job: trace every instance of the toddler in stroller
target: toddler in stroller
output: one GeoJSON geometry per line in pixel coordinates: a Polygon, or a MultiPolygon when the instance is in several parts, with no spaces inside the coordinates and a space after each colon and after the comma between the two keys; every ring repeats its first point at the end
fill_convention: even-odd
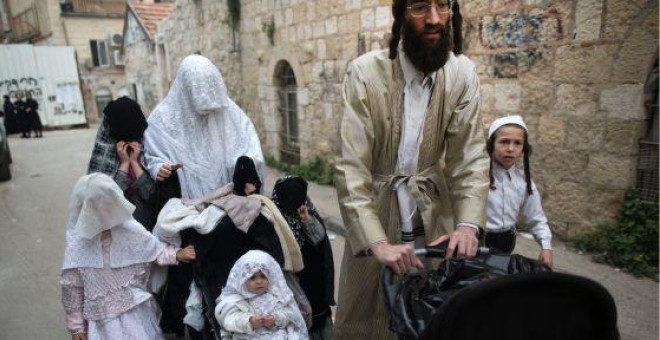
{"type": "MultiPolygon", "coordinates": [[[[249,157],[242,156],[236,161],[233,182],[198,200],[184,202],[178,199],[171,199],[162,210],[154,233],[164,239],[174,242],[181,237],[179,233],[184,233],[197,250],[197,260],[192,269],[191,295],[186,304],[187,314],[183,321],[202,333],[201,338],[220,338],[220,330],[213,313],[216,298],[227,281],[232,266],[241,256],[250,250],[261,250],[271,255],[286,272],[296,272],[303,269],[302,255],[293,235],[272,201],[264,196],[258,194],[261,184],[253,162],[249,157]]],[[[299,303],[308,306],[303,294],[296,294],[299,303]]],[[[296,285],[295,280],[290,280],[290,285],[296,285]]],[[[294,287],[295,291],[300,292],[300,287],[294,287]]]]}
{"type": "Polygon", "coordinates": [[[257,250],[252,250],[240,257],[233,267],[226,284],[216,302],[215,316],[222,328],[222,339],[308,339],[307,328],[293,295],[289,288],[278,263],[267,253],[257,250]]]}
{"type": "MultiPolygon", "coordinates": [[[[543,263],[514,254],[495,253],[491,254],[481,254],[471,260],[449,259],[441,263],[436,271],[407,274],[395,283],[392,271],[386,267],[381,280],[385,298],[385,304],[390,312],[390,329],[402,339],[454,339],[559,340],[572,339],[615,340],[619,339],[616,321],[616,310],[612,297],[600,284],[582,277],[553,272],[543,263]]],[[[426,256],[444,257],[444,248],[428,250],[426,256]]],[[[417,250],[418,254],[425,254],[427,250],[417,250]]]]}

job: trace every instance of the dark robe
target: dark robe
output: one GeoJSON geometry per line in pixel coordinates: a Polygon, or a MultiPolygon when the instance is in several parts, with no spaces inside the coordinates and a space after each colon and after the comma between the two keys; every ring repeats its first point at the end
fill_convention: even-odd
{"type": "Polygon", "coordinates": [[[27,113],[29,129],[34,131],[38,137],[41,133],[43,127],[38,113],[39,104],[34,98],[28,98],[25,103],[26,107],[30,109],[27,113]]]}
{"type": "Polygon", "coordinates": [[[15,106],[7,98],[4,102],[3,108],[5,117],[4,119],[4,123],[6,130],[7,134],[12,134],[20,132],[21,130],[19,123],[15,106]]]}

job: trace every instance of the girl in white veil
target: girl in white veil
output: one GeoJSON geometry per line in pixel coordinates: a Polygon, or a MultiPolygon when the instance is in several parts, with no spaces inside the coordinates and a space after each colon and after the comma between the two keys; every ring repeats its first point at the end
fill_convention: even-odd
{"type": "Polygon", "coordinates": [[[161,181],[171,176],[175,170],[178,174],[182,198],[187,199],[199,198],[231,182],[234,162],[240,156],[245,155],[253,159],[262,180],[264,171],[264,161],[258,136],[252,123],[245,113],[228,96],[227,89],[220,72],[210,60],[200,55],[190,55],[182,61],[172,86],[167,96],[154,110],[148,118],[148,127],[145,133],[145,158],[148,170],[153,177],[161,181]]]}
{"type": "Polygon", "coordinates": [[[235,340],[244,339],[277,339],[300,340],[309,338],[306,325],[298,306],[278,264],[272,256],[260,250],[251,250],[240,257],[231,269],[227,282],[216,302],[215,315],[222,329],[223,339],[231,339],[235,340]]]}
{"type": "Polygon", "coordinates": [[[179,249],[161,242],[131,216],[135,208],[124,196],[123,192],[112,178],[102,173],[94,173],[82,177],[75,186],[71,197],[69,222],[66,232],[66,245],[60,280],[62,288],[62,300],[66,316],[66,324],[73,340],[96,339],[163,339],[158,323],[160,311],[151,293],[157,288],[153,283],[153,263],[160,265],[175,265],[182,261],[187,262],[195,259],[194,248],[179,249]]]}

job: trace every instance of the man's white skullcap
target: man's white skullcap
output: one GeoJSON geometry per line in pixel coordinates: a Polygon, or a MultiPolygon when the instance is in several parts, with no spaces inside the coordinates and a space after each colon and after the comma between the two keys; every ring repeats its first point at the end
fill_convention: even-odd
{"type": "Polygon", "coordinates": [[[488,135],[489,140],[493,134],[502,126],[511,124],[521,126],[525,131],[529,131],[521,116],[519,115],[514,115],[512,116],[508,116],[499,118],[492,122],[489,128],[488,135]]]}

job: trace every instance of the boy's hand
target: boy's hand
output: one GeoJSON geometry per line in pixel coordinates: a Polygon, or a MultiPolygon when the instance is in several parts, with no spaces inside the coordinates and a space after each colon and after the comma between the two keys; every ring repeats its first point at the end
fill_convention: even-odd
{"type": "Polygon", "coordinates": [[[540,252],[538,260],[540,261],[547,265],[551,268],[553,268],[553,257],[552,250],[546,249],[545,249],[540,252]]]}
{"type": "Polygon", "coordinates": [[[85,333],[80,333],[76,334],[72,334],[72,340],[87,340],[87,334],[85,333]]]}
{"type": "Polygon", "coordinates": [[[188,263],[195,260],[196,259],[196,255],[194,247],[190,245],[176,252],[176,260],[180,262],[188,263]]]}

